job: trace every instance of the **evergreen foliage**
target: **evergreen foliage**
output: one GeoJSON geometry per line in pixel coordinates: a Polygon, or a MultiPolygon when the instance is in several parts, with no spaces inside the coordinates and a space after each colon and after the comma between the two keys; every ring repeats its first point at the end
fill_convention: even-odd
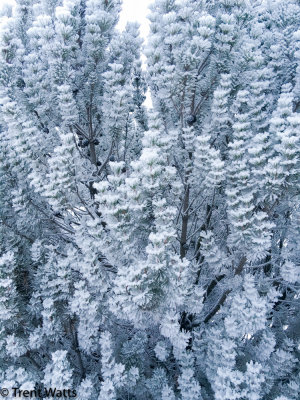
{"type": "Polygon", "coordinates": [[[299,189],[300,75],[300,4],[298,0],[155,0],[150,7],[150,34],[146,49],[147,71],[143,71],[141,60],[142,42],[137,24],[130,22],[122,33],[116,29],[121,7],[120,0],[17,0],[16,8],[3,8],[0,20],[0,388],[34,390],[44,388],[75,389],[79,400],[296,400],[300,398],[300,228],[299,189]],[[151,94],[153,109],[146,109],[144,102],[147,89],[151,94]]]}

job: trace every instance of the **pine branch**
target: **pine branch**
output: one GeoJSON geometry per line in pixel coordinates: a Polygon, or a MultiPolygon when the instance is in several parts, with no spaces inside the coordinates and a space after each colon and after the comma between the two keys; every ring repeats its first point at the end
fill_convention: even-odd
{"type": "Polygon", "coordinates": [[[16,227],[12,226],[5,221],[4,217],[0,217],[1,218],[1,222],[8,228],[12,230],[14,233],[30,242],[32,244],[34,243],[34,239],[31,238],[25,234],[19,231],[16,227]]]}
{"type": "MultiPolygon", "coordinates": [[[[221,297],[215,306],[208,315],[204,318],[204,322],[207,323],[214,317],[226,300],[229,294],[231,293],[232,289],[227,289],[222,295],[221,297]]],[[[247,260],[245,256],[243,256],[240,261],[235,271],[234,275],[240,275],[243,270],[243,268],[245,265],[247,260]]],[[[210,287],[212,287],[212,284],[210,284],[210,287]]],[[[219,281],[223,279],[222,277],[219,281]]]]}

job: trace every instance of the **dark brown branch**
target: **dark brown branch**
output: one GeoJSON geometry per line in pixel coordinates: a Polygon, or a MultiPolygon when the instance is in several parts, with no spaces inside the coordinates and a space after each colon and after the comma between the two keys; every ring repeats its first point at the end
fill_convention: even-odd
{"type": "MultiPolygon", "coordinates": [[[[207,316],[205,317],[204,322],[207,323],[211,320],[220,309],[221,307],[224,303],[228,296],[231,292],[232,289],[227,289],[223,294],[216,305],[215,306],[207,316]]],[[[245,265],[247,260],[245,256],[243,256],[240,261],[235,271],[234,275],[240,275],[243,270],[244,265],[245,265]]]]}
{"type": "Polygon", "coordinates": [[[15,227],[12,226],[7,223],[3,217],[1,217],[1,221],[6,227],[10,229],[19,236],[27,240],[32,244],[34,243],[34,240],[25,234],[21,232],[15,227]]]}
{"type": "Polygon", "coordinates": [[[184,258],[186,254],[186,243],[188,226],[189,214],[188,215],[189,200],[190,190],[189,185],[187,185],[185,193],[183,202],[182,219],[182,224],[180,242],[180,258],[184,258]]]}
{"type": "Polygon", "coordinates": [[[227,297],[231,291],[231,289],[227,289],[223,294],[216,305],[209,314],[205,317],[204,322],[207,323],[210,321],[219,310],[224,303],[227,297]]]}
{"type": "Polygon", "coordinates": [[[108,154],[106,159],[103,163],[101,167],[98,172],[98,175],[102,175],[101,174],[105,168],[108,163],[110,159],[110,157],[112,153],[114,145],[114,140],[112,140],[111,146],[108,154]]]}
{"type": "Polygon", "coordinates": [[[81,375],[81,380],[85,379],[86,375],[85,370],[82,359],[81,352],[79,346],[77,331],[75,326],[74,325],[74,321],[70,320],[69,321],[70,332],[71,334],[73,343],[73,347],[75,352],[77,356],[78,361],[81,375]]]}

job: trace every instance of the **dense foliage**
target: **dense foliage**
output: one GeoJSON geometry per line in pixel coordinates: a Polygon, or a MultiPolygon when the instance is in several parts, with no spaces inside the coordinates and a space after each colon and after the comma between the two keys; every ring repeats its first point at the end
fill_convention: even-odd
{"type": "Polygon", "coordinates": [[[40,388],[74,389],[80,400],[154,399],[159,400],[294,400],[300,399],[300,269],[299,150],[300,116],[300,5],[298,0],[156,0],[151,6],[151,31],[146,49],[147,71],[142,70],[140,56],[142,45],[137,24],[128,24],[124,32],[115,30],[122,3],[118,0],[19,0],[13,11],[6,7],[1,16],[0,66],[0,387],[32,390],[40,388]],[[149,87],[154,108],[147,110],[143,105],[149,87]]]}

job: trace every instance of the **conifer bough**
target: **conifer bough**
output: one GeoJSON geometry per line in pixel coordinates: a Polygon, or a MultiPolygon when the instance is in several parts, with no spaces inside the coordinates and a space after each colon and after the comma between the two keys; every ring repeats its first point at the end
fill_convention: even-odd
{"type": "Polygon", "coordinates": [[[144,72],[140,60],[142,44],[137,23],[129,23],[121,34],[116,28],[121,7],[119,0],[17,0],[15,9],[3,8],[0,23],[0,387],[24,392],[52,388],[75,392],[79,400],[298,400],[300,396],[300,259],[299,204],[300,4],[298,0],[200,0],[155,0],[150,7],[150,34],[146,48],[147,68],[144,72]],[[143,104],[147,90],[151,93],[153,108],[147,110],[143,104]]]}

